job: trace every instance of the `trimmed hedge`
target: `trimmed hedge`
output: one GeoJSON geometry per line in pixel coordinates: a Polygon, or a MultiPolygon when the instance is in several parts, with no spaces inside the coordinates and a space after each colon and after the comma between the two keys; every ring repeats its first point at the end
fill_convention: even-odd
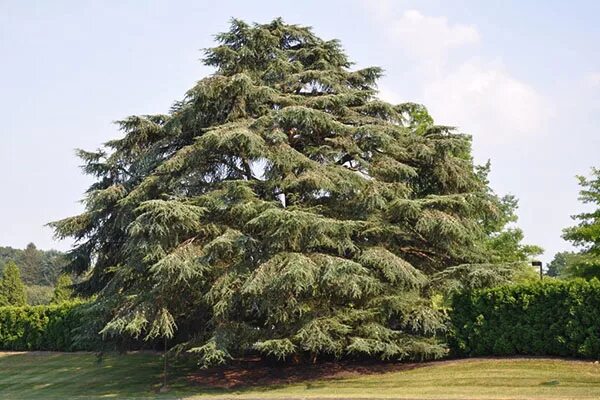
{"type": "Polygon", "coordinates": [[[86,345],[75,340],[75,331],[81,324],[82,318],[81,309],[85,303],[74,301],[53,305],[23,306],[12,306],[0,307],[0,349],[17,351],[36,350],[61,351],[91,350],[86,345]]]}
{"type": "Polygon", "coordinates": [[[546,279],[542,281],[462,293],[454,296],[452,310],[450,314],[452,326],[449,342],[452,351],[456,356],[513,355],[564,356],[590,358],[600,358],[600,280],[586,281],[582,280],[562,281],[546,279]]]}

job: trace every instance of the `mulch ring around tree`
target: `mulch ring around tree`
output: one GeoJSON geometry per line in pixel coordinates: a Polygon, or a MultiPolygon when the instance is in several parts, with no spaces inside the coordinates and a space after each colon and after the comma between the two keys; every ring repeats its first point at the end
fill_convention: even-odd
{"type": "Polygon", "coordinates": [[[410,370],[416,368],[432,365],[431,362],[392,363],[370,362],[325,362],[313,364],[301,364],[293,365],[285,364],[277,365],[266,363],[258,358],[237,360],[226,366],[210,368],[203,370],[199,370],[187,375],[186,379],[192,384],[206,387],[230,389],[245,387],[290,384],[315,380],[337,379],[368,374],[379,374],[397,371],[410,370]]]}

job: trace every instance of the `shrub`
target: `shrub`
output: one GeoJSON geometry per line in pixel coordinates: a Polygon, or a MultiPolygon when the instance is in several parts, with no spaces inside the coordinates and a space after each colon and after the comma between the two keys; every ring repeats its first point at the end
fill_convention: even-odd
{"type": "Polygon", "coordinates": [[[454,354],[465,356],[500,355],[545,355],[596,358],[600,357],[600,280],[587,281],[581,280],[563,281],[549,280],[464,292],[454,296],[452,310],[450,316],[452,327],[449,339],[449,344],[454,354]]]}
{"type": "Polygon", "coordinates": [[[2,278],[0,280],[0,306],[21,306],[26,304],[26,296],[25,287],[21,279],[19,269],[14,262],[9,262],[5,267],[2,274],[2,278]]]}
{"type": "Polygon", "coordinates": [[[102,318],[102,304],[91,299],[86,301],[75,299],[55,304],[0,307],[0,350],[23,351],[112,351],[116,350],[121,351],[149,349],[162,349],[165,343],[160,340],[146,341],[127,335],[121,335],[114,337],[103,337],[98,333],[106,323],[102,318]]]}
{"type": "Polygon", "coordinates": [[[73,351],[80,350],[92,350],[95,345],[91,342],[76,341],[76,331],[81,324],[81,315],[86,303],[73,301],[52,305],[22,306],[12,306],[0,307],[0,349],[17,351],[32,350],[73,351]]]}
{"type": "Polygon", "coordinates": [[[70,276],[66,274],[61,274],[58,278],[54,289],[52,298],[51,303],[60,303],[71,299],[73,292],[72,288],[73,282],[70,276]]]}

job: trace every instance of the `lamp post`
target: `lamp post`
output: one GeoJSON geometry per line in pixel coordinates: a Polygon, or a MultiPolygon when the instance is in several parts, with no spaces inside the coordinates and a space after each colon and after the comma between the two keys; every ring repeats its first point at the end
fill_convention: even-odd
{"type": "Polygon", "coordinates": [[[540,261],[532,261],[532,266],[537,267],[539,267],[540,279],[541,280],[543,279],[543,275],[542,262],[540,261]]]}

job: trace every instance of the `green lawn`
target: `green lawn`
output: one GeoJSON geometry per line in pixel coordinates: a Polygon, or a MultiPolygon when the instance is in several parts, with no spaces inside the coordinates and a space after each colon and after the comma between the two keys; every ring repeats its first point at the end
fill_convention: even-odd
{"type": "Polygon", "coordinates": [[[198,398],[206,396],[228,398],[235,397],[258,398],[353,398],[463,399],[600,399],[600,365],[589,362],[541,359],[479,359],[439,362],[404,371],[359,375],[354,373],[341,378],[309,381],[293,384],[238,388],[233,390],[192,385],[187,377],[195,370],[190,366],[180,366],[175,369],[169,393],[158,393],[161,380],[161,358],[153,354],[109,355],[100,364],[92,354],[34,353],[0,353],[0,399],[127,398],[198,398]]]}

